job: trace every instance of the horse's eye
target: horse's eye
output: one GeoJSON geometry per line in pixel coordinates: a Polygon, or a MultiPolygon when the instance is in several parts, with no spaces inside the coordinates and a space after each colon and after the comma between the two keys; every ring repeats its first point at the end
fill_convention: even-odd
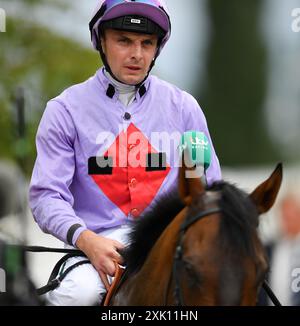
{"type": "Polygon", "coordinates": [[[189,283],[190,287],[199,286],[201,282],[201,279],[200,272],[195,269],[194,265],[187,261],[183,261],[184,270],[185,270],[189,283]]]}

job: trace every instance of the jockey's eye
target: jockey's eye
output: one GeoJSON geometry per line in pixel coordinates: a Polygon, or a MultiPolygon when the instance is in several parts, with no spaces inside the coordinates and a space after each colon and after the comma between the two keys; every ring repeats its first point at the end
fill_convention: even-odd
{"type": "Polygon", "coordinates": [[[125,37],[121,37],[118,39],[118,43],[123,44],[130,44],[131,42],[131,40],[129,38],[125,37]]]}
{"type": "Polygon", "coordinates": [[[152,40],[148,39],[146,40],[145,40],[142,42],[144,46],[150,46],[154,44],[154,42],[152,40]]]}

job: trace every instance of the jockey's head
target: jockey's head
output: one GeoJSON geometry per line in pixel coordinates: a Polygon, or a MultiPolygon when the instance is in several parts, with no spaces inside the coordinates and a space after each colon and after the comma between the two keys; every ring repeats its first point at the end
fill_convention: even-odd
{"type": "Polygon", "coordinates": [[[90,29],[92,42],[95,49],[100,52],[101,57],[106,69],[114,78],[123,83],[131,85],[139,85],[146,79],[162,49],[170,37],[171,31],[171,24],[166,5],[163,0],[141,0],[137,1],[115,0],[100,0],[95,13],[90,23],[90,29]]]}

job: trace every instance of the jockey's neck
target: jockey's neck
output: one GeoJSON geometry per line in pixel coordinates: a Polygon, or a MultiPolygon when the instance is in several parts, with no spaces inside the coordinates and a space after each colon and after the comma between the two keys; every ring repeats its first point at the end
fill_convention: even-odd
{"type": "Polygon", "coordinates": [[[124,84],[118,81],[114,78],[112,77],[110,73],[105,70],[104,71],[105,76],[110,80],[110,81],[115,88],[119,95],[119,100],[123,105],[127,107],[129,105],[134,101],[136,93],[136,87],[132,85],[130,85],[124,84]]]}

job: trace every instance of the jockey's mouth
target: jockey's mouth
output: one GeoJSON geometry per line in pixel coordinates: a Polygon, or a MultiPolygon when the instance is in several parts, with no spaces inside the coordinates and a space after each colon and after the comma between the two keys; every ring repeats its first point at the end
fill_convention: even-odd
{"type": "Polygon", "coordinates": [[[141,67],[137,66],[126,66],[124,67],[130,70],[137,71],[141,70],[141,67]]]}

